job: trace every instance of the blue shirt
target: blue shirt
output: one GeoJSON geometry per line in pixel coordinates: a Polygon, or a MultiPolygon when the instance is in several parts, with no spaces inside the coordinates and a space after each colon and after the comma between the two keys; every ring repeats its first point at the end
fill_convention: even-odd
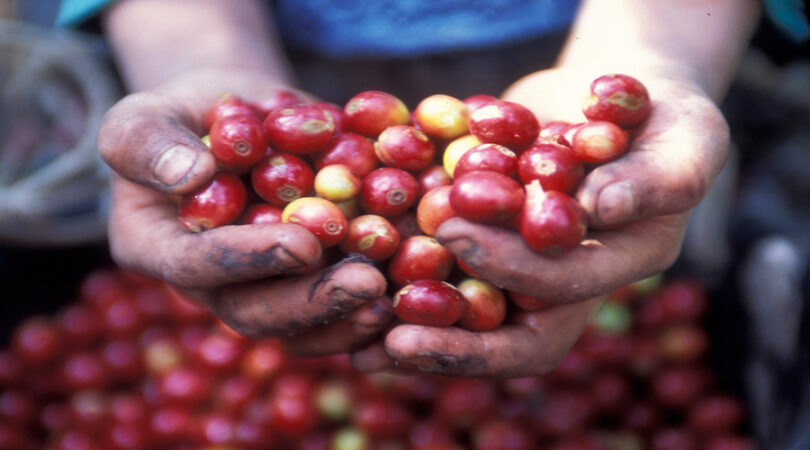
{"type": "MultiPolygon", "coordinates": [[[[455,50],[485,47],[528,39],[565,28],[575,15],[579,0],[285,0],[277,0],[275,13],[282,38],[291,45],[334,57],[373,56],[413,56],[455,50]]],[[[57,26],[73,26],[95,15],[113,0],[63,0],[57,19],[57,26]]]]}
{"type": "MultiPolygon", "coordinates": [[[[364,56],[408,56],[502,44],[535,37],[566,27],[574,16],[579,0],[312,0],[276,0],[277,16],[283,39],[291,44],[323,54],[339,57],[364,56]]],[[[806,40],[810,35],[810,28],[802,0],[763,0],[767,16],[788,35],[797,41],[806,40]]],[[[74,26],[93,16],[114,0],[62,0],[56,23],[60,26],[74,26]]]]}
{"type": "Polygon", "coordinates": [[[352,0],[290,0],[277,2],[277,13],[282,36],[291,44],[326,55],[339,57],[354,56],[410,56],[492,46],[528,39],[566,28],[575,16],[579,0],[402,0],[398,1],[352,0]]]}

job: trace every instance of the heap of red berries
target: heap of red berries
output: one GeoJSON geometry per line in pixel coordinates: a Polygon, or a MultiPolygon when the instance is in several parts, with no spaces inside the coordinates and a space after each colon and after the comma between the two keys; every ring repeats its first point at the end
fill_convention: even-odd
{"type": "Polygon", "coordinates": [[[458,379],[429,375],[364,374],[351,369],[347,354],[306,360],[289,355],[277,339],[246,339],[162,282],[112,269],[93,272],[82,281],[76,299],[52,316],[34,316],[16,326],[9,347],[0,350],[0,450],[46,449],[50,450],[275,449],[325,450],[416,449],[589,449],[600,450],[655,449],[753,450],[742,401],[725,390],[706,360],[709,339],[701,321],[709,302],[703,287],[693,280],[653,278],[615,292],[559,367],[545,376],[498,381],[458,379]]]}
{"type": "MultiPolygon", "coordinates": [[[[520,104],[480,94],[461,100],[440,93],[423,99],[412,112],[396,96],[380,91],[365,91],[351,98],[343,108],[326,103],[303,103],[293,92],[281,91],[260,106],[232,95],[223,96],[205,115],[208,134],[203,137],[221,168],[208,185],[180,200],[180,219],[192,232],[233,223],[293,223],[307,228],[333,256],[360,254],[386,269],[391,287],[401,290],[393,295],[397,314],[405,321],[434,326],[458,325],[478,332],[498,327],[506,315],[508,295],[458,262],[433,236],[444,221],[459,216],[471,221],[506,227],[520,233],[528,247],[551,257],[578,247],[586,236],[587,218],[583,207],[571,196],[590,168],[617,158],[626,151],[632,130],[646,119],[651,109],[650,96],[642,83],[627,75],[611,74],[593,80],[583,111],[585,120],[580,123],[552,122],[541,125],[531,111],[520,104]]],[[[536,308],[523,298],[512,303],[527,310],[536,308]]]]}

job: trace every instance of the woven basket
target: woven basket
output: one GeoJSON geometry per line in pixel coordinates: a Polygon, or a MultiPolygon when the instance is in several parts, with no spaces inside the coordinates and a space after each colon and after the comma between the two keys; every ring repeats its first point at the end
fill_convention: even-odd
{"type": "Polygon", "coordinates": [[[103,45],[98,39],[62,30],[44,29],[17,22],[0,21],[0,87],[2,94],[0,105],[0,241],[27,245],[71,245],[103,240],[106,236],[108,193],[106,167],[99,157],[96,145],[96,136],[103,113],[121,96],[121,90],[104,55],[103,45]]]}

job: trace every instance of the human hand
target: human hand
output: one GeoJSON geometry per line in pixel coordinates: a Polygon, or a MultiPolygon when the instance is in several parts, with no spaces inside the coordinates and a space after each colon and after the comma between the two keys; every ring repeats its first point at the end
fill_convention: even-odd
{"type": "MultiPolygon", "coordinates": [[[[384,345],[370,348],[353,356],[358,366],[370,371],[394,367],[394,363],[452,376],[489,377],[517,377],[541,374],[553,368],[576,341],[599,302],[598,297],[617,288],[667,269],[678,257],[691,209],[703,198],[725,160],[729,141],[727,124],[711,99],[696,85],[683,80],[632,73],[648,87],[654,105],[650,116],[634,133],[629,152],[617,160],[598,167],[588,174],[575,196],[587,211],[591,228],[588,242],[560,256],[548,257],[535,252],[525,245],[519,234],[503,228],[477,224],[457,218],[442,224],[436,237],[447,248],[486,279],[503,288],[544,299],[558,304],[543,311],[515,313],[498,330],[476,333],[456,328],[434,328],[403,324],[388,331],[384,345]]],[[[503,97],[531,108],[542,123],[552,120],[584,121],[580,108],[588,84],[600,74],[557,69],[534,73],[512,86],[503,97]]]]}
{"type": "Polygon", "coordinates": [[[318,355],[345,352],[374,338],[392,316],[390,301],[384,297],[386,279],[373,266],[362,261],[347,260],[310,275],[292,276],[295,271],[318,262],[323,254],[317,239],[302,227],[288,224],[224,226],[199,233],[190,233],[178,222],[178,206],[170,196],[189,193],[210,179],[216,168],[214,159],[199,137],[204,134],[203,116],[208,107],[225,91],[257,102],[268,98],[280,87],[260,74],[230,69],[181,74],[153,89],[133,94],[120,101],[105,116],[98,139],[101,155],[115,172],[111,176],[112,205],[109,223],[109,237],[112,255],[121,266],[166,280],[209,307],[212,312],[238,332],[253,337],[277,336],[288,342],[290,350],[301,355],[318,355]]]}

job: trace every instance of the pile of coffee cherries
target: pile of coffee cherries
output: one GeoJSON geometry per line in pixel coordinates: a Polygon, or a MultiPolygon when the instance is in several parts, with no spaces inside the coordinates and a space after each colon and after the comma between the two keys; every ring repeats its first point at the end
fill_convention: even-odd
{"type": "Polygon", "coordinates": [[[459,379],[423,374],[363,374],[352,369],[346,354],[305,360],[291,356],[276,339],[246,339],[162,282],[112,268],[93,271],[80,283],[76,298],[53,315],[32,316],[15,327],[9,346],[0,350],[0,450],[160,450],[164,449],[367,450],[467,449],[636,450],[753,450],[744,406],[738,397],[729,394],[706,361],[709,338],[701,322],[709,302],[702,286],[694,280],[653,278],[614,292],[558,369],[544,376],[497,381],[459,379]]]}
{"type": "Polygon", "coordinates": [[[314,234],[326,251],[323,265],[336,257],[358,254],[380,265],[387,274],[398,316],[407,322],[433,326],[458,325],[469,330],[484,331],[498,327],[507,313],[506,296],[523,309],[537,309],[546,302],[517,294],[509,295],[474,273],[433,238],[441,223],[453,217],[510,228],[521,234],[528,247],[551,257],[577,247],[586,236],[587,218],[583,208],[571,195],[591,168],[623,155],[633,129],[647,118],[652,106],[646,87],[633,77],[614,73],[594,79],[583,110],[583,123],[552,122],[541,125],[531,111],[520,104],[480,94],[462,100],[438,93],[422,100],[412,112],[397,97],[382,91],[362,91],[341,107],[323,102],[305,103],[290,91],[281,91],[261,105],[230,95],[223,96],[205,115],[208,134],[203,137],[221,169],[205,187],[181,199],[179,220],[195,233],[227,224],[284,223],[301,225],[314,234]]]}

